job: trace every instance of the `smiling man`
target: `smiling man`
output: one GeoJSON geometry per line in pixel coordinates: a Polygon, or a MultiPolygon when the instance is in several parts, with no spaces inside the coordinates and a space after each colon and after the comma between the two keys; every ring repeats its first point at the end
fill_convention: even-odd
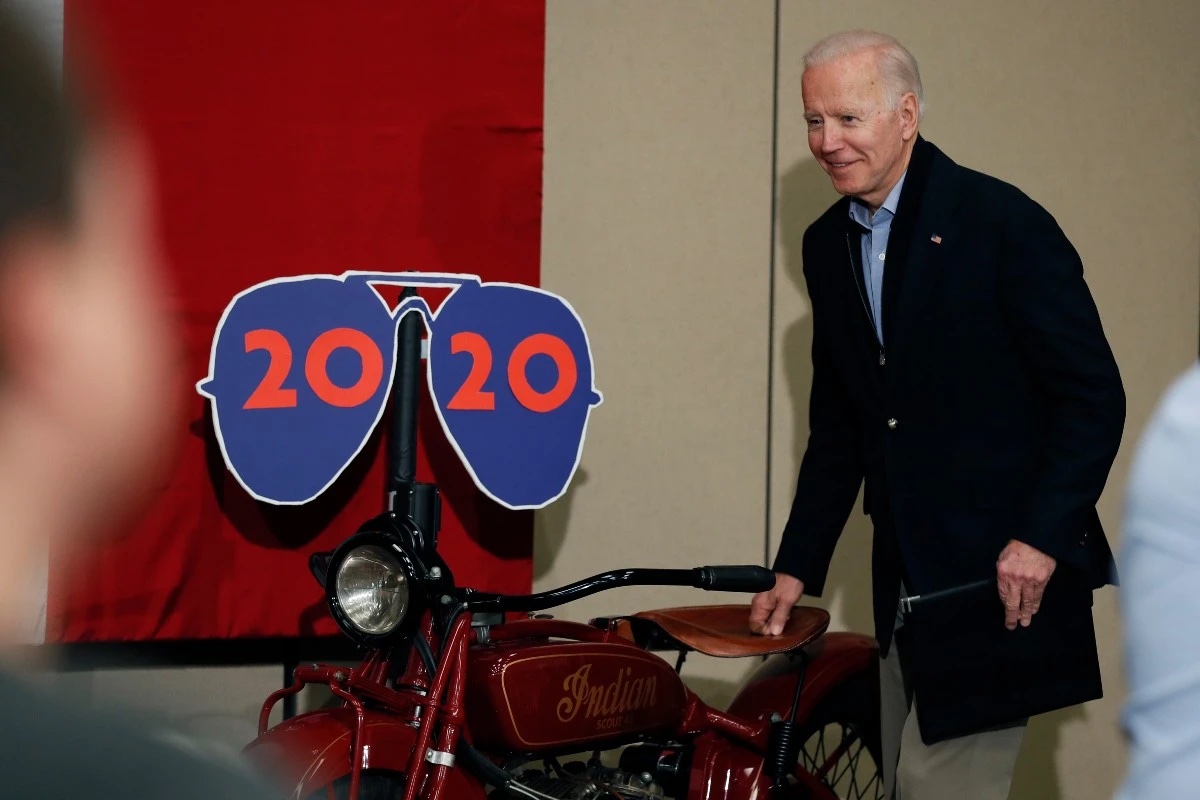
{"type": "Polygon", "coordinates": [[[820,596],[837,541],[865,479],[865,509],[874,524],[872,575],[876,636],[880,643],[885,772],[904,800],[1005,798],[1028,716],[1100,697],[1101,689],[1091,610],[1091,591],[1113,579],[1112,557],[1094,508],[1120,444],[1126,403],[1120,377],[1074,248],[1051,215],[1012,185],[957,165],[918,133],[924,106],[921,79],[915,58],[890,36],[855,30],[823,39],[806,56],[802,87],[809,148],[842,198],[807,229],[802,261],[814,316],[810,431],[792,508],[774,564],[777,587],[754,598],[749,626],[762,635],[778,634],[801,595],[820,596]],[[965,587],[974,587],[899,614],[900,598],[965,587]]]}

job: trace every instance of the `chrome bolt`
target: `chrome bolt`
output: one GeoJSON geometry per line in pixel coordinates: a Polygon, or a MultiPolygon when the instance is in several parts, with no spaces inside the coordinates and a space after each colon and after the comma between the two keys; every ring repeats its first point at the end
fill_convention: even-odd
{"type": "Polygon", "coordinates": [[[434,566],[429,569],[428,575],[432,579],[441,579],[442,573],[440,567],[434,566]]]}

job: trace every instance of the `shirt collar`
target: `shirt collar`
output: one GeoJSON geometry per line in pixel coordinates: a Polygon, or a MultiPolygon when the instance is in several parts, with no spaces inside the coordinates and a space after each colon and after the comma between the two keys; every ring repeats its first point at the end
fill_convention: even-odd
{"type": "MultiPolygon", "coordinates": [[[[907,174],[907,170],[885,198],[880,210],[889,212],[885,219],[890,220],[895,214],[898,206],[898,202],[907,174]]],[[[852,198],[849,209],[850,218],[863,227],[870,228],[872,222],[869,207],[856,198],[852,198]]]]}

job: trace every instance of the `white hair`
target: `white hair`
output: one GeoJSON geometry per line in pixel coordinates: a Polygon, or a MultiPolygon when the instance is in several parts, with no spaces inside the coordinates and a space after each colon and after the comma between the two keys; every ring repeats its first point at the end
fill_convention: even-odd
{"type": "Polygon", "coordinates": [[[867,30],[851,30],[830,35],[817,43],[804,56],[803,61],[805,69],[830,62],[851,55],[867,51],[875,52],[881,75],[887,90],[887,99],[892,109],[896,108],[902,96],[909,92],[914,93],[918,101],[920,115],[924,116],[925,104],[919,68],[915,57],[892,36],[867,30]]]}

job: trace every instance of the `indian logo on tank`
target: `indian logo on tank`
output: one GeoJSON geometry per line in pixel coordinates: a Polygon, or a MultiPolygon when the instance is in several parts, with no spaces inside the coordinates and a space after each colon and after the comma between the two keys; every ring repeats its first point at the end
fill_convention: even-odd
{"type": "Polygon", "coordinates": [[[584,719],[605,718],[651,707],[655,702],[657,683],[655,676],[634,677],[634,671],[629,666],[619,669],[615,680],[604,683],[594,683],[591,679],[593,664],[587,663],[566,677],[562,684],[565,694],[558,702],[556,708],[558,719],[563,722],[571,722],[581,715],[584,719]]]}
{"type": "Polygon", "coordinates": [[[656,731],[670,726],[683,713],[687,697],[682,681],[665,659],[627,644],[561,642],[533,648],[477,652],[473,659],[468,692],[479,698],[473,707],[494,709],[494,719],[481,712],[472,719],[473,732],[479,742],[515,749],[600,741],[632,731],[656,731]]]}

